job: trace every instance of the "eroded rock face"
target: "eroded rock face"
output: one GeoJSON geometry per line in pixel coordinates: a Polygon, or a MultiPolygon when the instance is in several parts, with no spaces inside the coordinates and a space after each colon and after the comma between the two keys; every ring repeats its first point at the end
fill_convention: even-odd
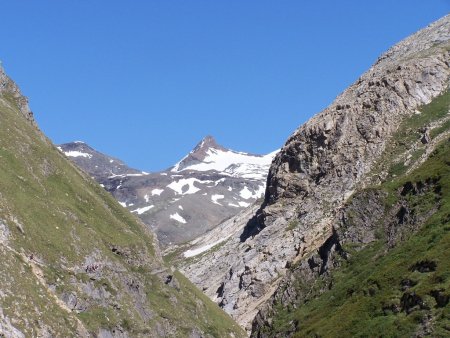
{"type": "Polygon", "coordinates": [[[23,96],[19,88],[6,74],[1,64],[0,65],[0,93],[6,93],[10,94],[12,99],[22,113],[31,123],[35,124],[33,114],[29,107],[28,102],[28,97],[23,96]]]}
{"type": "MultiPolygon", "coordinates": [[[[385,236],[386,250],[395,242],[400,240],[401,236],[406,232],[410,235],[422,225],[436,210],[422,210],[414,202],[410,202],[406,194],[413,192],[418,193],[432,193],[433,185],[426,186],[420,183],[421,189],[408,182],[397,192],[399,199],[393,206],[386,203],[388,193],[381,189],[366,189],[358,191],[336,214],[332,224],[332,233],[318,249],[307,257],[299,261],[297,265],[291,267],[281,281],[279,286],[270,298],[260,309],[252,323],[252,337],[264,338],[273,336],[274,327],[273,323],[280,309],[296,309],[330,290],[335,283],[333,273],[343,265],[348,264],[349,260],[354,253],[363,249],[380,238],[382,232],[385,236]],[[396,217],[403,209],[408,209],[415,216],[410,220],[409,224],[405,224],[402,218],[396,217]]],[[[407,290],[418,283],[407,278],[402,280],[400,284],[403,295],[393,302],[382,307],[384,313],[397,313],[401,311],[410,312],[418,308],[425,308],[421,298],[407,290]]],[[[358,291],[351,287],[347,291],[349,297],[358,292],[372,297],[380,287],[376,279],[368,282],[366,286],[358,291]]],[[[417,271],[424,273],[434,271],[437,265],[435,261],[425,260],[414,263],[410,268],[411,271],[417,271]]],[[[284,336],[290,336],[300,328],[302,324],[294,320],[287,328],[284,336]]],[[[433,297],[437,299],[437,293],[432,292],[433,297]]]]}
{"type": "MultiPolygon", "coordinates": [[[[250,330],[250,323],[260,307],[273,293],[289,266],[322,247],[333,235],[332,225],[341,206],[357,188],[363,187],[373,167],[402,121],[413,115],[420,106],[428,103],[448,88],[450,76],[450,16],[446,16],[396,45],[378,59],[374,66],[345,91],[326,109],[296,130],[275,158],[269,172],[264,203],[253,218],[243,226],[243,230],[214,253],[214,260],[207,254],[199,261],[191,265],[187,275],[196,283],[196,271],[201,270],[205,279],[205,271],[217,281],[217,285],[211,285],[206,293],[215,300],[243,326],[250,330]],[[211,290],[219,290],[214,295],[211,290]]],[[[363,235],[356,233],[351,236],[362,236],[361,241],[370,240],[368,232],[363,235]]]]}

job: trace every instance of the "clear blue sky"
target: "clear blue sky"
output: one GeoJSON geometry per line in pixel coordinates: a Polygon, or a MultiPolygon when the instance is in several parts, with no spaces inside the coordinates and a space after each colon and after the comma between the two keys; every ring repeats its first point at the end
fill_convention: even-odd
{"type": "Polygon", "coordinates": [[[288,136],[301,124],[331,103],[334,98],[373,64],[378,56],[396,42],[450,12],[450,0],[305,1],[223,0],[156,1],[120,0],[6,0],[1,2],[0,57],[6,70],[27,95],[40,127],[57,144],[81,139],[99,150],[120,158],[138,169],[154,171],[169,167],[187,153],[204,135],[211,134],[222,144],[233,149],[256,153],[267,153],[283,145],[288,136]]]}

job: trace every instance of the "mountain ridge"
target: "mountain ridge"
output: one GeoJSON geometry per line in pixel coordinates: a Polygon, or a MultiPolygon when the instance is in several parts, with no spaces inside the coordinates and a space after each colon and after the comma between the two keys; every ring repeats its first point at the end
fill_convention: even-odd
{"type": "Polygon", "coordinates": [[[119,201],[122,205],[138,215],[151,229],[155,230],[163,247],[180,244],[202,235],[224,220],[233,216],[248,206],[263,194],[268,170],[276,151],[266,155],[255,155],[230,150],[218,144],[212,136],[206,136],[182,159],[175,165],[164,171],[151,173],[130,168],[122,161],[99,152],[82,142],[64,143],[58,147],[69,159],[90,175],[119,201]]]}

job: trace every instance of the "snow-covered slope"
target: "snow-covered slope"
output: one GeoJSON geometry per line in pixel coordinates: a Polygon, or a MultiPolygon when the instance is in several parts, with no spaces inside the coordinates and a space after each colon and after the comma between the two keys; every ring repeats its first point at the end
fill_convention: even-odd
{"type": "Polygon", "coordinates": [[[217,171],[224,175],[252,179],[265,179],[272,160],[278,150],[266,155],[255,155],[226,149],[218,145],[211,136],[207,136],[185,157],[171,168],[171,172],[178,172],[190,170],[199,171],[217,171]]]}
{"type": "Polygon", "coordinates": [[[165,246],[181,243],[194,239],[210,230],[223,221],[233,216],[264,195],[267,173],[275,152],[262,156],[233,151],[218,145],[212,136],[203,139],[192,151],[174,166],[163,172],[149,173],[129,168],[121,161],[98,152],[82,142],[71,143],[59,146],[66,156],[91,175],[107,190],[111,192],[122,205],[137,215],[148,225],[155,230],[161,243],[165,246]]]}

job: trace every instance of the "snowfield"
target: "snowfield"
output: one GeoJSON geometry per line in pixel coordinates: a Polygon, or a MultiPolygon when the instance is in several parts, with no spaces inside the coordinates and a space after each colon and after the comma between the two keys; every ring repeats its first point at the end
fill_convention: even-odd
{"type": "Polygon", "coordinates": [[[218,202],[219,199],[223,199],[225,196],[223,195],[215,194],[211,196],[211,200],[212,200],[214,204],[221,205],[221,206],[223,205],[218,202]]]}
{"type": "Polygon", "coordinates": [[[195,188],[194,182],[204,183],[204,182],[195,178],[189,178],[187,179],[181,179],[177,181],[170,183],[167,187],[173,190],[177,193],[183,195],[189,194],[193,194],[199,191],[200,191],[200,189],[196,187],[195,188]],[[183,191],[183,187],[185,186],[188,185],[188,190],[184,192],[183,191]]]}
{"type": "Polygon", "coordinates": [[[228,239],[230,236],[223,238],[213,243],[209,244],[206,245],[199,248],[194,249],[185,251],[183,254],[185,258],[187,258],[195,256],[207,251],[216,245],[228,239]]]}
{"type": "Polygon", "coordinates": [[[257,190],[253,193],[246,187],[243,188],[239,193],[242,198],[246,200],[251,198],[256,199],[260,197],[264,194],[265,189],[265,185],[260,185],[257,190]]]}
{"type": "Polygon", "coordinates": [[[171,170],[173,172],[179,172],[187,170],[204,171],[214,170],[220,172],[229,176],[238,177],[258,179],[264,179],[267,173],[271,163],[278,150],[263,156],[249,154],[241,152],[237,152],[229,150],[225,151],[220,149],[210,148],[206,152],[206,156],[202,162],[190,165],[180,169],[180,166],[185,157],[176,164],[171,170]]]}
{"type": "Polygon", "coordinates": [[[154,189],[151,191],[151,195],[153,196],[156,195],[160,196],[161,194],[164,190],[165,189],[156,189],[158,188],[154,189]]]}
{"type": "Polygon", "coordinates": [[[90,154],[78,151],[67,151],[63,153],[69,157],[79,157],[92,158],[92,155],[90,154]]]}
{"type": "Polygon", "coordinates": [[[135,212],[139,215],[140,215],[153,208],[154,206],[155,205],[151,205],[149,206],[148,206],[136,209],[131,211],[131,212],[135,212]]]}
{"type": "Polygon", "coordinates": [[[177,213],[173,214],[170,215],[170,219],[172,219],[181,223],[185,224],[187,223],[185,219],[180,215],[176,212],[177,213]]]}

